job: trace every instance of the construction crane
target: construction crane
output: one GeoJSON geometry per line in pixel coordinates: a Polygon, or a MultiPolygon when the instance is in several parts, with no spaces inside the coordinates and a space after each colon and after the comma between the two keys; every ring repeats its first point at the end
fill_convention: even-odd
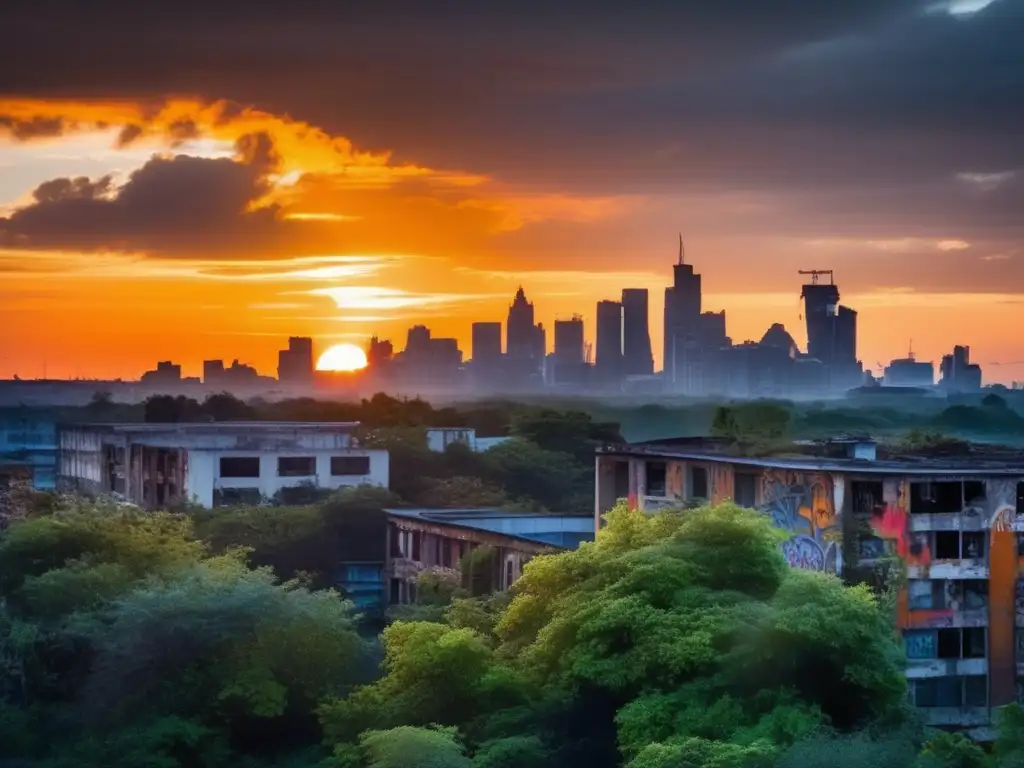
{"type": "Polygon", "coordinates": [[[812,270],[799,270],[798,273],[802,275],[811,275],[811,285],[817,285],[818,283],[819,276],[824,275],[829,275],[829,284],[834,284],[833,274],[833,270],[830,269],[826,270],[810,269],[812,270]]]}

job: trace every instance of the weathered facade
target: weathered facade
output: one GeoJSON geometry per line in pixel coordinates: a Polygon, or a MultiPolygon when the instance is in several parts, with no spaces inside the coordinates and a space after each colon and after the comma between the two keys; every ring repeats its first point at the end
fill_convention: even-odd
{"type": "Polygon", "coordinates": [[[769,515],[774,525],[792,534],[781,546],[789,565],[838,574],[894,554],[905,562],[907,581],[899,596],[897,620],[905,640],[911,701],[923,710],[930,725],[965,728],[981,739],[991,735],[992,708],[1018,700],[1024,702],[1024,456],[1005,452],[998,456],[878,459],[872,442],[847,442],[837,455],[808,455],[773,458],[742,458],[726,455],[717,445],[675,440],[671,445],[608,446],[597,453],[595,528],[618,499],[626,499],[632,508],[648,513],[693,502],[731,500],[769,515]]]}
{"type": "Polygon", "coordinates": [[[332,489],[361,484],[388,485],[388,451],[362,449],[351,439],[356,423],[219,422],[215,423],[74,425],[59,429],[58,486],[64,489],[113,494],[146,508],[160,508],[188,501],[208,508],[225,503],[255,502],[272,497],[283,489],[304,485],[332,489]]]}
{"type": "Polygon", "coordinates": [[[520,513],[486,509],[456,510],[386,509],[388,549],[385,571],[389,581],[389,603],[403,604],[415,601],[418,577],[424,571],[434,569],[451,572],[452,577],[465,578],[481,583],[483,591],[505,591],[521,576],[524,565],[536,554],[578,546],[581,541],[594,538],[588,516],[520,513]],[[488,547],[491,556],[480,564],[481,572],[468,574],[458,571],[467,554],[480,547],[488,547]]]}

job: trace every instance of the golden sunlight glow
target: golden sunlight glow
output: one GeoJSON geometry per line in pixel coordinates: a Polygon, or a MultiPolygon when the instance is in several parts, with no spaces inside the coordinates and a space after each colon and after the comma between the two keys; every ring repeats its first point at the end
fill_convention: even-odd
{"type": "Polygon", "coordinates": [[[343,343],[335,345],[327,349],[319,358],[316,366],[317,370],[343,372],[358,370],[367,367],[367,359],[363,350],[354,344],[343,343]]]}

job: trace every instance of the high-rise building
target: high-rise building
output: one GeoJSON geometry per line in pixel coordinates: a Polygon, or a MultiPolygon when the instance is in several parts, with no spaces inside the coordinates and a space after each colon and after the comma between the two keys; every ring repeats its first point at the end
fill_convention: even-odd
{"type": "Polygon", "coordinates": [[[554,327],[554,352],[556,363],[564,365],[578,365],[584,363],[584,326],[582,317],[575,315],[570,320],[556,320],[554,327]]]}
{"type": "Polygon", "coordinates": [[[630,375],[648,375],[653,373],[653,361],[649,327],[649,295],[647,289],[627,288],[622,290],[623,338],[623,373],[630,375]]]}
{"type": "Polygon", "coordinates": [[[812,276],[811,283],[802,286],[808,343],[808,356],[821,362],[825,366],[827,385],[831,390],[844,389],[859,385],[864,377],[862,367],[856,356],[857,342],[857,314],[855,310],[839,305],[840,293],[832,278],[831,270],[811,270],[803,272],[812,276]],[[820,274],[828,274],[830,279],[828,284],[817,283],[820,274]]]}
{"type": "Polygon", "coordinates": [[[606,381],[618,379],[622,374],[622,303],[614,301],[606,300],[597,303],[596,324],[596,348],[595,371],[600,378],[606,381]]]}
{"type": "Polygon", "coordinates": [[[487,365],[496,363],[502,356],[502,341],[501,337],[502,327],[500,322],[473,322],[472,327],[472,346],[471,353],[473,362],[478,365],[483,364],[487,365]]]}
{"type": "Polygon", "coordinates": [[[278,378],[280,382],[297,383],[308,383],[312,381],[314,368],[313,349],[312,339],[307,337],[290,337],[288,344],[288,349],[279,351],[278,360],[278,378]]]}
{"type": "Polygon", "coordinates": [[[210,385],[218,385],[224,383],[225,377],[225,366],[223,360],[220,359],[216,360],[206,360],[203,364],[203,383],[210,385]]]}
{"type": "Polygon", "coordinates": [[[980,365],[970,363],[970,347],[958,345],[954,347],[953,352],[942,357],[940,367],[941,377],[940,386],[948,392],[964,392],[981,390],[982,381],[982,373],[980,365]]]}
{"type": "Polygon", "coordinates": [[[534,307],[526,298],[522,287],[520,286],[509,309],[506,327],[506,354],[511,358],[531,358],[535,356],[537,348],[536,333],[536,328],[534,324],[534,307]]]}
{"type": "Polygon", "coordinates": [[[693,265],[685,263],[685,253],[682,238],[680,234],[678,261],[674,266],[674,284],[665,290],[663,363],[663,372],[672,389],[690,390],[687,380],[691,377],[687,370],[698,356],[700,341],[700,322],[702,298],[701,275],[695,272],[693,265]]]}
{"type": "Polygon", "coordinates": [[[391,362],[394,355],[393,343],[389,340],[381,340],[376,336],[372,336],[366,351],[368,368],[377,369],[387,365],[391,362]]]}

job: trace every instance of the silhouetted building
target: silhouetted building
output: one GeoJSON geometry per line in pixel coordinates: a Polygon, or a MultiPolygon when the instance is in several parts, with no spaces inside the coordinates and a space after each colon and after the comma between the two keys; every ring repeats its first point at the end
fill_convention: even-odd
{"type": "Polygon", "coordinates": [[[181,366],[170,361],[162,361],[157,364],[156,369],[144,373],[140,378],[141,382],[149,384],[177,384],[181,382],[181,366]]]}
{"type": "Polygon", "coordinates": [[[472,343],[471,354],[474,364],[481,365],[492,365],[500,361],[502,354],[502,326],[500,322],[473,322],[472,327],[472,343]]]}
{"type": "Polygon", "coordinates": [[[882,384],[887,387],[933,387],[935,373],[933,363],[917,361],[911,348],[906,358],[892,360],[884,370],[882,384]]]}
{"type": "Polygon", "coordinates": [[[387,365],[391,362],[394,355],[393,343],[389,340],[381,340],[376,336],[372,336],[366,351],[368,368],[379,368],[387,365]]]}
{"type": "Polygon", "coordinates": [[[506,353],[511,358],[533,358],[536,354],[537,347],[536,338],[536,329],[534,323],[534,307],[526,298],[523,290],[520,286],[509,309],[506,330],[506,353]]]}
{"type": "Polygon", "coordinates": [[[703,312],[699,318],[699,337],[700,345],[705,348],[716,348],[729,345],[730,341],[727,335],[726,326],[726,314],[724,310],[718,312],[703,312]]]}
{"type": "Polygon", "coordinates": [[[649,327],[649,297],[647,289],[627,288],[622,290],[623,360],[623,372],[628,375],[649,375],[653,373],[653,361],[649,327]]]}
{"type": "Polygon", "coordinates": [[[558,363],[566,365],[584,363],[584,325],[582,317],[575,315],[569,320],[555,320],[554,354],[558,363]]]}
{"type": "Polygon", "coordinates": [[[206,360],[203,364],[203,383],[210,385],[220,385],[225,383],[225,368],[223,360],[206,360]]]}
{"type": "Polygon", "coordinates": [[[406,347],[398,357],[401,374],[411,385],[452,385],[462,364],[462,353],[455,338],[432,338],[430,329],[422,325],[416,325],[408,330],[406,347]]]}
{"type": "Polygon", "coordinates": [[[948,393],[953,392],[972,392],[980,390],[982,385],[982,373],[980,365],[970,363],[970,347],[958,345],[954,347],[953,352],[943,356],[940,366],[941,376],[940,387],[948,393]]]}
{"type": "Polygon", "coordinates": [[[682,238],[680,234],[678,262],[674,267],[674,284],[665,290],[663,364],[663,371],[670,388],[675,390],[688,391],[685,380],[689,377],[686,368],[698,355],[702,296],[701,275],[695,272],[693,265],[685,264],[685,253],[682,238]]]}
{"type": "Polygon", "coordinates": [[[606,300],[597,303],[596,326],[596,345],[595,372],[600,380],[606,382],[618,380],[622,374],[622,303],[614,301],[606,300]]]}
{"type": "Polygon", "coordinates": [[[313,348],[313,342],[311,338],[305,337],[290,337],[288,343],[288,348],[279,352],[278,357],[278,380],[283,383],[298,384],[307,384],[312,382],[314,369],[313,348]]]}
{"type": "Polygon", "coordinates": [[[855,388],[863,383],[863,369],[856,356],[857,344],[857,313],[852,309],[839,305],[840,294],[838,286],[833,283],[831,271],[810,270],[804,273],[812,274],[812,283],[801,286],[808,341],[808,356],[819,361],[824,365],[829,388],[833,390],[855,388]],[[818,284],[818,274],[828,274],[831,281],[827,284],[818,284]]]}
{"type": "Polygon", "coordinates": [[[255,368],[249,365],[241,363],[235,358],[230,366],[225,369],[223,381],[227,386],[250,386],[258,383],[265,378],[270,377],[261,377],[255,368]]]}

